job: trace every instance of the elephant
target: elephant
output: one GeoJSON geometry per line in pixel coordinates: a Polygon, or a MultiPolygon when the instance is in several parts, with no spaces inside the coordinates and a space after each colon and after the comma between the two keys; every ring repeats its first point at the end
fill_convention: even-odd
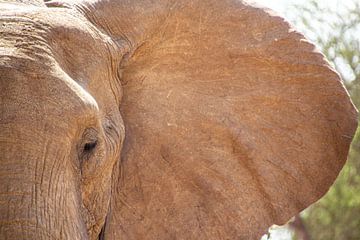
{"type": "Polygon", "coordinates": [[[319,50],[283,18],[270,10],[249,2],[240,0],[83,0],[69,1],[12,0],[0,2],[0,203],[0,239],[259,239],[272,224],[284,224],[293,216],[322,197],[333,183],[345,162],[357,124],[357,113],[340,77],[319,50]]]}

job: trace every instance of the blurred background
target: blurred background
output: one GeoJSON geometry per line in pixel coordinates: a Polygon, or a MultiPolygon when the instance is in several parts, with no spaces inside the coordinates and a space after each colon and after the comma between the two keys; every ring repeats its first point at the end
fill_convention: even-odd
{"type": "MultiPolygon", "coordinates": [[[[360,0],[252,0],[274,10],[280,15],[284,17],[298,30],[305,34],[307,38],[316,44],[319,49],[323,52],[334,67],[341,75],[355,105],[360,109],[360,0]]],[[[270,228],[269,233],[260,240],[360,240],[360,130],[358,129],[349,154],[347,163],[340,174],[337,180],[327,194],[319,201],[288,222],[285,226],[274,226],[270,228]]]]}

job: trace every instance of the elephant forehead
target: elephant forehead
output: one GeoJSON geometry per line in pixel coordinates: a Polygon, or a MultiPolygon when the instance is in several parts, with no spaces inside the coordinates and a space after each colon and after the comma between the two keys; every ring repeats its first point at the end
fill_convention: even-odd
{"type": "MultiPolygon", "coordinates": [[[[0,119],[1,123],[20,121],[27,121],[36,122],[40,119],[45,120],[51,116],[61,116],[60,121],[77,122],[78,118],[89,119],[96,118],[98,110],[98,105],[92,96],[81,86],[72,79],[61,67],[53,52],[53,48],[49,39],[59,24],[50,22],[51,14],[44,8],[31,7],[25,8],[21,8],[17,6],[13,8],[0,4],[0,66],[1,110],[5,109],[0,119]],[[42,118],[46,112],[47,118],[42,118]]],[[[74,25],[71,29],[77,29],[75,20],[74,25]]],[[[53,120],[58,119],[54,117],[53,120]]]]}
{"type": "Polygon", "coordinates": [[[24,54],[33,57],[34,53],[38,56],[39,52],[50,55],[60,62],[69,62],[77,68],[90,69],[95,65],[108,64],[108,60],[116,60],[118,47],[111,39],[110,37],[102,33],[77,11],[71,9],[61,8],[52,8],[28,6],[24,6],[16,4],[0,3],[0,22],[2,30],[1,43],[3,45],[4,41],[8,41],[6,47],[13,47],[16,51],[24,53],[24,49],[28,48],[37,49],[36,51],[26,52],[24,54]],[[40,51],[46,49],[47,52],[40,51]]]}
{"type": "Polygon", "coordinates": [[[41,78],[46,84],[51,81],[53,88],[64,89],[70,89],[70,94],[76,99],[88,106],[97,111],[98,107],[95,101],[90,94],[93,94],[93,90],[103,86],[106,81],[98,81],[104,79],[113,78],[113,72],[116,72],[117,63],[121,55],[117,54],[117,45],[113,42],[109,36],[103,34],[85,18],[77,12],[69,9],[38,7],[24,7],[19,5],[3,4],[0,3],[0,66],[22,70],[33,77],[28,78],[40,82],[39,75],[48,77],[41,78]]]}
{"type": "Polygon", "coordinates": [[[55,54],[56,60],[61,61],[65,60],[72,63],[74,65],[79,64],[83,68],[90,70],[96,65],[97,67],[107,65],[109,65],[109,60],[112,60],[118,56],[116,53],[118,49],[117,46],[110,37],[102,33],[86,19],[81,15],[73,10],[57,8],[50,8],[46,11],[41,13],[50,25],[50,30],[47,39],[55,54]],[[55,16],[49,19],[49,15],[54,15],[55,16]]]}
{"type": "Polygon", "coordinates": [[[63,72],[92,95],[94,96],[99,103],[102,103],[100,107],[104,107],[103,105],[115,96],[121,96],[121,87],[118,80],[118,69],[123,53],[121,46],[114,42],[109,36],[104,34],[96,27],[84,17],[74,10],[57,8],[49,8],[47,12],[40,12],[46,19],[50,26],[50,30],[46,37],[46,40],[50,47],[53,56],[57,64],[63,72]],[[56,17],[49,19],[49,13],[55,15],[56,17]],[[120,92],[113,92],[112,89],[118,89],[120,92]]]}

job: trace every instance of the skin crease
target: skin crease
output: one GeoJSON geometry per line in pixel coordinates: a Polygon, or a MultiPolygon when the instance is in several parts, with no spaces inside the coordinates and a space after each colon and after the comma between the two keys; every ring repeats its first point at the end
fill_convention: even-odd
{"type": "Polygon", "coordinates": [[[0,239],[259,239],[270,225],[283,223],[326,193],[344,164],[352,137],[356,128],[356,112],[340,79],[326,61],[302,35],[296,32],[280,17],[242,1],[228,0],[184,1],[146,0],[24,1],[0,1],[0,111],[0,239]]]}

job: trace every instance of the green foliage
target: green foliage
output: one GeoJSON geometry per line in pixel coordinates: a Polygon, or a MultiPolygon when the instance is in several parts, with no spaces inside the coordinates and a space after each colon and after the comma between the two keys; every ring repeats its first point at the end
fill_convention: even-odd
{"type": "MultiPolygon", "coordinates": [[[[292,18],[295,25],[303,31],[322,51],[337,70],[345,81],[345,84],[349,91],[354,104],[360,109],[360,37],[360,4],[355,0],[351,4],[346,7],[334,9],[330,9],[314,0],[309,0],[307,7],[296,5],[291,13],[296,15],[292,18]]],[[[360,240],[360,129],[358,129],[352,144],[347,164],[346,164],[337,180],[325,197],[302,213],[303,220],[310,235],[313,240],[360,240]]]]}
{"type": "Polygon", "coordinates": [[[357,240],[360,238],[360,169],[359,159],[360,153],[359,149],[360,135],[360,131],[358,131],[349,155],[348,161],[336,182],[324,198],[307,210],[302,215],[308,230],[313,239],[324,240],[332,239],[357,240]]]}

